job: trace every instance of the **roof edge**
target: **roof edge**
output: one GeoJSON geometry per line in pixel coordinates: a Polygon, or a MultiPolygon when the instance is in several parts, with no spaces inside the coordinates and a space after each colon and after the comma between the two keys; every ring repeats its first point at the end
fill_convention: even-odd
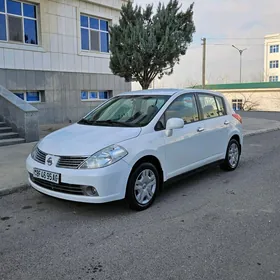
{"type": "MultiPolygon", "coordinates": [[[[215,84],[205,85],[205,89],[212,90],[219,90],[242,89],[263,89],[280,88],[280,82],[258,82],[254,83],[241,83],[221,84],[215,84]]],[[[198,86],[193,87],[197,89],[202,89],[202,86],[200,85],[198,86]]]]}

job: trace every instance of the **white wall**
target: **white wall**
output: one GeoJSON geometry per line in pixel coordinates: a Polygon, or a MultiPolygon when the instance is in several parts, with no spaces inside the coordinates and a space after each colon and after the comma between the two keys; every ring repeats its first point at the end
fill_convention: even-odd
{"type": "Polygon", "coordinates": [[[57,0],[53,1],[47,0],[35,0],[30,2],[39,4],[39,44],[38,46],[4,42],[0,40],[0,68],[11,69],[39,70],[50,71],[80,72],[87,73],[105,73],[110,74],[109,63],[109,54],[99,53],[86,53],[81,51],[80,32],[80,13],[82,13],[107,19],[113,23],[117,23],[118,21],[120,7],[123,1],[119,0],[90,0],[86,1],[72,0],[57,0]]]}

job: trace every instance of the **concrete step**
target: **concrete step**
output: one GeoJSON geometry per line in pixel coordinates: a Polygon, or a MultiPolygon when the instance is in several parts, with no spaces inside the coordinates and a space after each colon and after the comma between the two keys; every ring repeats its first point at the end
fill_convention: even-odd
{"type": "Polygon", "coordinates": [[[19,136],[19,134],[14,132],[9,132],[5,133],[0,133],[0,140],[7,139],[18,138],[19,136]]]}
{"type": "Polygon", "coordinates": [[[10,127],[9,127],[3,126],[5,127],[0,127],[0,134],[3,133],[12,132],[12,128],[10,127]]]}
{"type": "Polygon", "coordinates": [[[18,144],[25,143],[25,140],[21,138],[16,138],[12,139],[4,139],[0,140],[0,147],[2,146],[6,146],[18,144]]]}
{"type": "Polygon", "coordinates": [[[1,122],[0,120],[0,127],[2,127],[6,126],[6,123],[5,122],[1,122]]]}

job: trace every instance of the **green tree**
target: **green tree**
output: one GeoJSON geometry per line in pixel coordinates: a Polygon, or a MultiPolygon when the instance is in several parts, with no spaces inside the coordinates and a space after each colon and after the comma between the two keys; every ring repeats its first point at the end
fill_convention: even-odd
{"type": "Polygon", "coordinates": [[[110,29],[110,48],[111,52],[110,67],[114,74],[124,78],[128,81],[134,80],[139,82],[143,89],[147,89],[153,80],[157,77],[162,78],[165,74],[169,75],[173,73],[173,69],[176,63],[180,62],[180,56],[185,54],[188,47],[192,40],[193,34],[195,31],[195,26],[193,20],[193,4],[184,12],[179,4],[177,0],[170,0],[166,6],[160,2],[154,14],[152,5],[147,5],[145,9],[137,5],[135,6],[130,2],[122,6],[120,19],[118,25],[113,25],[110,29]]]}

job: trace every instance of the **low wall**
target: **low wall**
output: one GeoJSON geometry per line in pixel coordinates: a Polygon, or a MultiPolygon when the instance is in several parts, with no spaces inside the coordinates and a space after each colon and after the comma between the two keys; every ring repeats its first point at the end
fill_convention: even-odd
{"type": "Polygon", "coordinates": [[[34,107],[19,98],[5,88],[0,85],[0,116],[2,120],[12,127],[13,131],[17,132],[21,138],[25,138],[26,142],[31,142],[39,140],[39,125],[38,110],[34,107]]]}
{"type": "Polygon", "coordinates": [[[280,110],[280,89],[278,88],[274,88],[270,89],[266,89],[244,90],[217,90],[222,93],[223,93],[230,103],[231,104],[233,99],[242,99],[248,106],[252,106],[253,104],[253,110],[256,111],[266,111],[279,112],[280,110]]]}

